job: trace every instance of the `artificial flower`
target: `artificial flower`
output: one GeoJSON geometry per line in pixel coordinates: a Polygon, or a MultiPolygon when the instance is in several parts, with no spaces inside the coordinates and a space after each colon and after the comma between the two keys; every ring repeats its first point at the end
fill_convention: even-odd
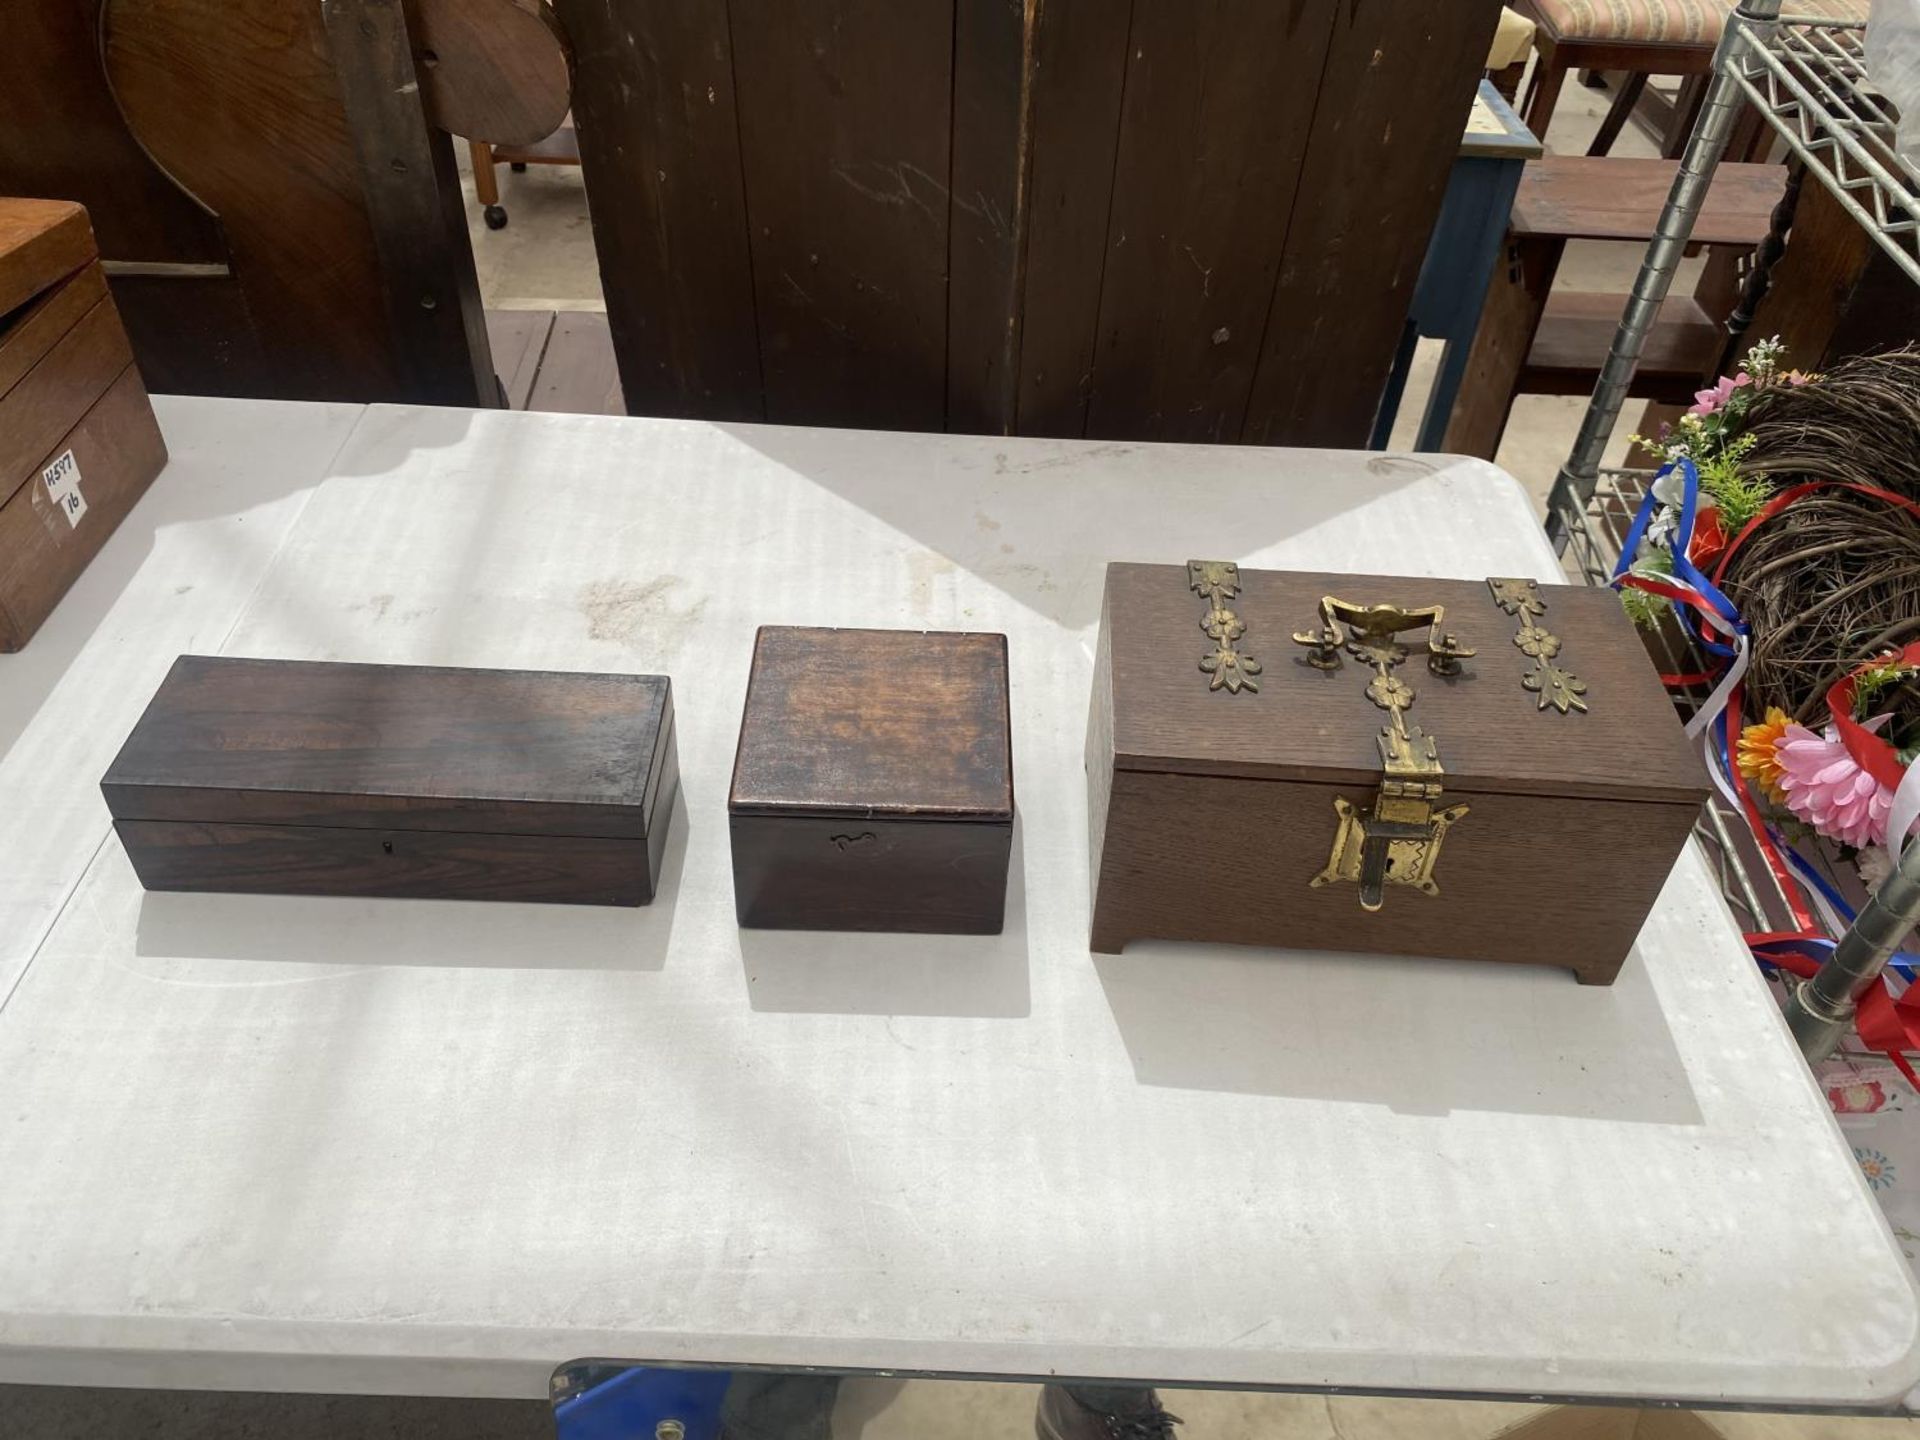
{"type": "Polygon", "coordinates": [[[1696,403],[1686,413],[1695,416],[1706,416],[1718,412],[1731,400],[1736,390],[1752,384],[1752,376],[1744,370],[1735,377],[1720,377],[1715,386],[1695,392],[1696,403]]]}
{"type": "Polygon", "coordinates": [[[1780,785],[1782,766],[1777,750],[1778,743],[1789,726],[1789,717],[1779,706],[1768,708],[1762,721],[1743,727],[1738,740],[1736,761],[1741,774],[1750,782],[1759,786],[1769,799],[1777,803],[1785,803],[1785,797],[1780,785]]]}
{"type": "MultiPolygon", "coordinates": [[[[1789,724],[1773,746],[1780,768],[1779,785],[1788,809],[1827,837],[1856,848],[1885,843],[1892,794],[1855,761],[1831,726],[1820,735],[1798,724],[1789,724]]],[[[1884,714],[1868,722],[1864,728],[1874,731],[1885,725],[1891,717],[1884,714]]]]}
{"type": "Polygon", "coordinates": [[[1704,569],[1710,567],[1727,545],[1730,538],[1721,520],[1718,506],[1701,507],[1697,512],[1695,527],[1688,549],[1688,558],[1696,567],[1704,569]]]}

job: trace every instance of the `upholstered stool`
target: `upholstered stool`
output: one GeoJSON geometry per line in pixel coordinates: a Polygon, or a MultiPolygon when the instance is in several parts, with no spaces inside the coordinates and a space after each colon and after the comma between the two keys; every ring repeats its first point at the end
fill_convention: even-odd
{"type": "MultiPolygon", "coordinates": [[[[1649,75],[1705,76],[1734,0],[1511,0],[1520,11],[1536,22],[1535,47],[1539,59],[1522,113],[1528,129],[1543,139],[1568,70],[1623,71],[1627,75],[1588,154],[1605,154],[1637,105],[1649,75]]],[[[1792,0],[1791,13],[1864,22],[1869,0],[1792,0]]],[[[1683,140],[1698,102],[1698,86],[1694,86],[1672,130],[1683,140]]]]}

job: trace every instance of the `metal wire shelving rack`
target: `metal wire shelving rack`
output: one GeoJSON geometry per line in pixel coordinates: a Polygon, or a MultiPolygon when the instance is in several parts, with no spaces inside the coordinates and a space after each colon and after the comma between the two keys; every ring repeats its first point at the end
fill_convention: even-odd
{"type": "MultiPolygon", "coordinates": [[[[1574,572],[1592,583],[1607,583],[1650,478],[1646,472],[1600,469],[1600,459],[1615,427],[1645,340],[1666,295],[1740,107],[1746,101],[1756,107],[1810,179],[1823,185],[1915,283],[1920,286],[1920,172],[1894,148],[1895,110],[1871,86],[1863,65],[1864,25],[1854,22],[1782,14],[1782,0],[1743,0],[1728,20],[1715,56],[1713,78],[1569,459],[1560,471],[1548,501],[1547,529],[1574,572]]],[[[1829,1054],[1851,1028],[1854,1000],[1873,984],[1896,942],[1920,915],[1920,841],[1854,922],[1818,978],[1794,988],[1788,1003],[1789,1019],[1804,1052],[1814,1060],[1829,1054]]],[[[1768,930],[1786,908],[1778,884],[1743,841],[1746,825],[1715,802],[1706,808],[1697,831],[1720,874],[1723,892],[1742,924],[1768,930]]],[[[1674,670],[1692,672],[1697,666],[1683,662],[1676,636],[1674,670]]],[[[1682,708],[1701,703],[1705,695],[1681,695],[1682,708]]]]}

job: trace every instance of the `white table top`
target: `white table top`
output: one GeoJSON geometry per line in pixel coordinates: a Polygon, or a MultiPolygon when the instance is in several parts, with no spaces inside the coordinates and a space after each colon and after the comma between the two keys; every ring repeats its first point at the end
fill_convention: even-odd
{"type": "Polygon", "coordinates": [[[167,399],[159,407],[177,459],[121,536],[112,585],[54,621],[93,629],[0,764],[0,982],[25,970],[0,1016],[0,1380],[539,1396],[554,1364],[589,1356],[1313,1386],[1843,1404],[1895,1399],[1920,1376],[1920,1305],[1885,1225],[1694,852],[1682,859],[1618,984],[1586,989],[1561,970],[1139,943],[1120,958],[1088,954],[1083,733],[1103,562],[1222,555],[1252,565],[1459,575],[1557,573],[1519,487],[1480,461],[932,436],[372,407],[337,453],[342,411],[167,399]],[[647,911],[158,894],[139,889],[92,787],[167,663],[186,647],[244,655],[665,672],[674,677],[684,786],[660,901],[647,911]],[[1002,629],[1010,635],[1019,820],[1007,933],[994,939],[740,933],[733,920],[723,802],[754,627],[776,622],[1002,629]]]}

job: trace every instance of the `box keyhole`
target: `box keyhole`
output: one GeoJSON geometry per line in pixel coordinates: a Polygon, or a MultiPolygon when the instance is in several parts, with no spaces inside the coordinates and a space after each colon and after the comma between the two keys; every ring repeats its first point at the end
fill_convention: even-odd
{"type": "Polygon", "coordinates": [[[394,852],[394,847],[393,842],[389,840],[384,840],[382,844],[383,853],[391,856],[394,852]]]}

